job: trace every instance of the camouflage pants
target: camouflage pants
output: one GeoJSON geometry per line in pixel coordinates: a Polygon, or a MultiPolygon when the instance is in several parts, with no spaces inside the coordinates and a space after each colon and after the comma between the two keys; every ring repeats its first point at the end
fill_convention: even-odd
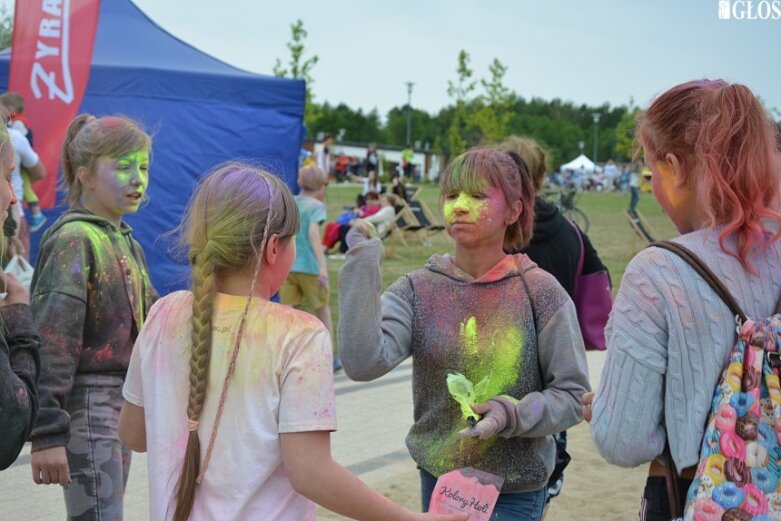
{"type": "Polygon", "coordinates": [[[64,488],[68,521],[121,521],[123,517],[123,497],[130,466],[131,451],[118,440],[117,427],[119,414],[123,400],[121,393],[124,378],[120,376],[85,374],[77,374],[74,386],[68,399],[66,407],[71,417],[70,439],[66,449],[72,482],[64,488]]]}

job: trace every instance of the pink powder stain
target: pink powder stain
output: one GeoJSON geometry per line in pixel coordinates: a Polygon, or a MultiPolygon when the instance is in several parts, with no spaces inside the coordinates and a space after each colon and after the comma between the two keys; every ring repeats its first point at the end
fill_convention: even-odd
{"type": "Polygon", "coordinates": [[[106,344],[100,349],[95,352],[94,359],[97,361],[105,361],[109,360],[113,358],[114,354],[111,348],[110,344],[106,344]]]}

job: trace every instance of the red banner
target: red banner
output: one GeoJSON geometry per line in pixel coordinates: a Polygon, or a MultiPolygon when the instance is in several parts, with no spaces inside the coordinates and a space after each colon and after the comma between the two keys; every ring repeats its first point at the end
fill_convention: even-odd
{"type": "Polygon", "coordinates": [[[47,173],[46,178],[36,183],[35,188],[43,207],[51,207],[55,203],[58,169],[62,144],[68,125],[79,109],[89,77],[93,47],[99,14],[100,0],[16,0],[9,84],[9,90],[20,94],[25,100],[25,115],[34,134],[34,146],[47,173]]]}

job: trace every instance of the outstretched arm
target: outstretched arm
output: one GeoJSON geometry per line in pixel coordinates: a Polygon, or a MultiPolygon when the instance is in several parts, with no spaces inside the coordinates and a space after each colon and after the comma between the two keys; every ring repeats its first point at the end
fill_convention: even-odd
{"type": "MultiPolygon", "coordinates": [[[[386,374],[411,354],[413,313],[411,302],[401,296],[402,292],[388,291],[382,292],[382,283],[380,267],[384,251],[380,240],[373,236],[373,225],[360,220],[348,233],[347,240],[349,247],[345,263],[340,271],[339,288],[339,320],[338,331],[339,351],[345,372],[354,380],[365,381],[372,380],[386,374]]],[[[408,284],[405,277],[393,285],[408,284]]]]}

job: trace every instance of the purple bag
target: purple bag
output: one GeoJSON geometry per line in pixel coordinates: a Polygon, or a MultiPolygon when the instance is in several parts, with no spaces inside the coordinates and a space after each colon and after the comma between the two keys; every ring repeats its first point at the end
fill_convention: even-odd
{"type": "Polygon", "coordinates": [[[606,342],[604,332],[612,306],[612,294],[610,280],[607,271],[601,271],[585,275],[582,273],[585,259],[585,250],[583,238],[581,232],[577,226],[571,222],[577,233],[580,244],[580,251],[575,282],[573,301],[576,307],[578,319],[586,350],[606,350],[606,342]]]}

